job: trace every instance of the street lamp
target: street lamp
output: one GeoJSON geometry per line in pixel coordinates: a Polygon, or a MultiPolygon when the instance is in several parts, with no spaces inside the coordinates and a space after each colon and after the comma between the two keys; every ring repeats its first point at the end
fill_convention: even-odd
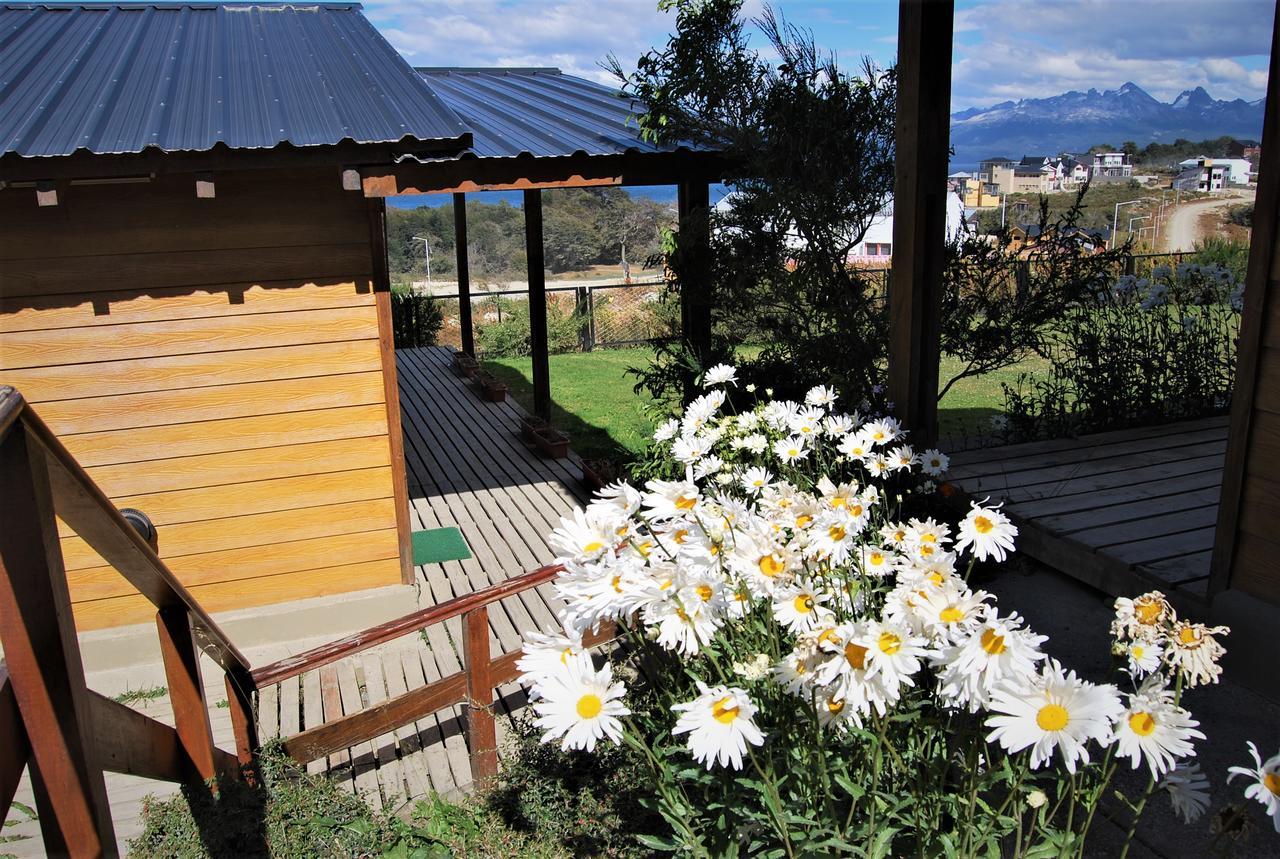
{"type": "Polygon", "coordinates": [[[413,236],[412,240],[418,240],[423,242],[426,262],[426,272],[428,291],[430,291],[432,285],[431,280],[430,246],[428,237],[418,236],[413,236]]]}
{"type": "Polygon", "coordinates": [[[1116,203],[1113,218],[1113,228],[1111,238],[1110,249],[1114,249],[1115,243],[1115,237],[1118,232],[1119,222],[1118,217],[1119,209],[1124,206],[1131,205],[1152,200],[1153,198],[1140,198],[1133,200],[1116,203]]]}

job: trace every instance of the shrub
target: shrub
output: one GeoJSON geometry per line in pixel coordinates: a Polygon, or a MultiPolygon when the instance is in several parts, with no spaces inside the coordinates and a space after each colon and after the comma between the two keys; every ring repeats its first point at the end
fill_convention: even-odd
{"type": "MultiPolygon", "coordinates": [[[[529,308],[527,301],[495,297],[492,310],[485,308],[483,317],[476,324],[478,347],[486,355],[496,357],[522,357],[531,355],[529,308]]],[[[580,347],[580,338],[583,319],[572,301],[553,295],[547,302],[548,347],[551,354],[575,351],[580,347]]]]}
{"type": "Polygon", "coordinates": [[[1217,236],[1209,236],[1198,242],[1196,248],[1189,261],[1201,265],[1211,265],[1228,270],[1236,283],[1244,283],[1247,271],[1250,244],[1236,240],[1217,236]]]}
{"type": "Polygon", "coordinates": [[[484,797],[485,806],[509,826],[544,844],[556,844],[574,856],[637,856],[651,853],[638,842],[637,835],[659,835],[666,829],[659,814],[645,806],[653,790],[644,760],[630,748],[611,748],[594,755],[538,743],[540,733],[527,718],[519,722],[496,783],[484,797]]]}
{"type": "Polygon", "coordinates": [[[438,335],[443,326],[444,316],[441,304],[433,297],[408,290],[393,290],[391,297],[393,331],[395,348],[409,348],[436,345],[438,335]]]}
{"type": "Polygon", "coordinates": [[[449,857],[458,853],[493,856],[519,855],[533,857],[564,855],[536,845],[522,835],[503,828],[493,815],[476,806],[451,804],[434,795],[418,802],[406,818],[375,810],[325,777],[309,774],[283,753],[277,742],[264,748],[257,759],[262,787],[253,787],[238,779],[222,779],[216,795],[207,789],[184,788],[180,794],[162,801],[149,796],[143,804],[143,832],[128,843],[129,855],[147,859],[225,857],[356,857],[376,855],[402,857],[449,857]]]}
{"type": "Polygon", "coordinates": [[[1227,411],[1234,382],[1241,293],[1239,285],[1225,268],[1186,263],[1176,267],[1156,266],[1150,278],[1120,277],[1110,292],[1095,301],[1074,306],[1055,322],[1049,337],[1050,370],[1041,377],[1022,377],[1016,387],[1004,386],[1009,435],[1014,439],[1064,436],[1202,417],[1227,411]]]}

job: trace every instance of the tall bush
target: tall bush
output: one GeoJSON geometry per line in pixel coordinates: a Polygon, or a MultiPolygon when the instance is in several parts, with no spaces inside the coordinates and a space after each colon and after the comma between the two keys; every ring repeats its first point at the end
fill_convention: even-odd
{"type": "MultiPolygon", "coordinates": [[[[486,318],[477,325],[476,330],[480,350],[490,357],[522,357],[532,355],[528,301],[494,298],[494,311],[486,313],[486,318]]],[[[572,302],[555,296],[547,301],[548,348],[551,355],[578,350],[584,320],[578,309],[572,302]]]]}
{"type": "Polygon", "coordinates": [[[409,348],[436,345],[439,333],[443,326],[444,316],[441,304],[431,296],[408,290],[394,290],[391,295],[392,323],[395,348],[409,348]]]}

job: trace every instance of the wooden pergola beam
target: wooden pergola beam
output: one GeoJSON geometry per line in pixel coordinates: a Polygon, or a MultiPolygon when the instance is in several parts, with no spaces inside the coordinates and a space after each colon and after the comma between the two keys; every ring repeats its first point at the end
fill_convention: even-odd
{"type": "Polygon", "coordinates": [[[630,185],[670,185],[690,181],[715,182],[725,171],[724,157],[716,153],[677,151],[656,153],[631,153],[619,155],[588,155],[584,153],[565,157],[539,157],[529,156],[457,159],[419,162],[414,161],[361,168],[365,196],[372,197],[399,196],[416,194],[457,193],[630,185]]]}
{"type": "Polygon", "coordinates": [[[889,392],[898,416],[921,446],[935,443],[937,435],[937,396],[940,356],[942,279],[946,221],[946,180],[949,151],[949,122],[954,6],[952,0],[900,0],[893,240],[893,265],[890,295],[889,392]]]}
{"type": "MultiPolygon", "coordinates": [[[[681,244],[686,257],[682,266],[680,290],[682,335],[699,366],[705,368],[710,357],[712,321],[707,249],[710,236],[710,217],[709,186],[706,181],[696,182],[682,182],[678,187],[679,229],[684,238],[681,244]]],[[[695,392],[692,378],[687,378],[684,383],[686,400],[690,400],[695,392]]]]}
{"type": "Polygon", "coordinates": [[[525,190],[523,195],[526,245],[532,381],[535,415],[550,423],[551,417],[551,400],[549,378],[549,351],[544,256],[541,190],[525,190]]]}

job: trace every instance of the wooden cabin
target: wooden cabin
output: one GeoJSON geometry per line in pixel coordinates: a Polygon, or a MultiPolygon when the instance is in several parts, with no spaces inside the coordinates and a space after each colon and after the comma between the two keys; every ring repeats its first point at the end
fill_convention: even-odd
{"type": "MultiPolygon", "coordinates": [[[[142,510],[159,530],[159,554],[206,609],[218,611],[413,581],[384,244],[383,203],[364,198],[354,166],[389,163],[399,154],[450,154],[470,143],[470,133],[353,5],[46,4],[0,8],[0,31],[7,39],[0,80],[23,78],[0,112],[0,381],[18,389],[118,507],[142,510]]],[[[83,542],[64,529],[63,550],[77,625],[82,630],[150,620],[156,610],[83,542]]]]}

